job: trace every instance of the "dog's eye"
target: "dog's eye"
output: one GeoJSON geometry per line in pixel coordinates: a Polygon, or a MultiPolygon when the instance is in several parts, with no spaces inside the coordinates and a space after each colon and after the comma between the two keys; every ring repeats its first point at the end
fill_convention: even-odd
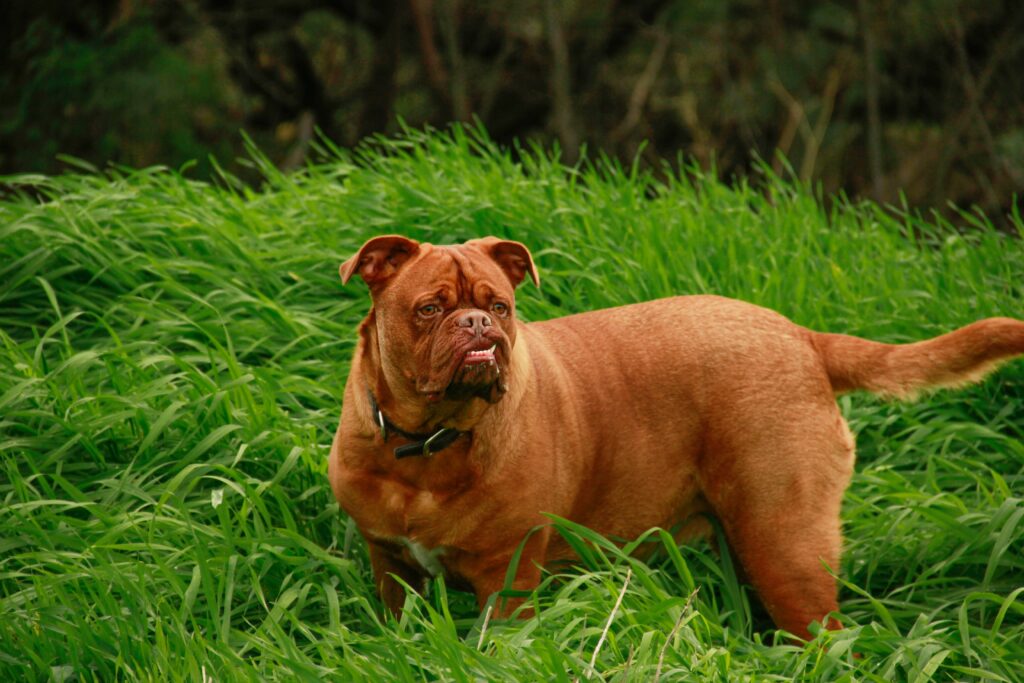
{"type": "Polygon", "coordinates": [[[508,315],[509,310],[508,306],[504,303],[500,302],[495,302],[491,307],[493,312],[499,316],[504,317],[508,315]]]}
{"type": "Polygon", "coordinates": [[[441,307],[436,304],[428,304],[419,308],[418,311],[419,315],[425,318],[433,317],[441,312],[441,307]]]}

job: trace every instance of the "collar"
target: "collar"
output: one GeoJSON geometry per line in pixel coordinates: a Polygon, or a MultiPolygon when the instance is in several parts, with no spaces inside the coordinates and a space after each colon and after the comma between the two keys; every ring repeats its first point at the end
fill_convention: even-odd
{"type": "Polygon", "coordinates": [[[401,429],[385,417],[374,397],[369,389],[367,393],[374,419],[379,426],[382,439],[386,443],[392,433],[414,442],[396,447],[394,453],[396,459],[420,455],[427,457],[444,449],[451,445],[461,436],[468,433],[451,428],[441,428],[430,434],[411,433],[401,429]]]}

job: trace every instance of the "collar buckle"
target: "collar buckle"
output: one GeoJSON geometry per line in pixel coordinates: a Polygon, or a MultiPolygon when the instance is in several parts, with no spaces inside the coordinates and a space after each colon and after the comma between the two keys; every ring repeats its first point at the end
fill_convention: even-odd
{"type": "Polygon", "coordinates": [[[447,431],[447,429],[442,428],[423,441],[422,450],[422,454],[424,457],[428,457],[432,455],[431,446],[434,443],[447,431]]]}

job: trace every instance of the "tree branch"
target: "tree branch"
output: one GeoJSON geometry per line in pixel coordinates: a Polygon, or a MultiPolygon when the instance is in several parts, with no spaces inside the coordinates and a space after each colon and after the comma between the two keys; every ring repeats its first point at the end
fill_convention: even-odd
{"type": "Polygon", "coordinates": [[[421,60],[428,83],[437,97],[446,109],[450,109],[451,105],[448,86],[448,75],[437,48],[434,36],[433,13],[433,0],[410,0],[410,6],[413,16],[419,41],[421,60]]]}
{"type": "Polygon", "coordinates": [[[869,166],[872,185],[872,195],[875,200],[881,200],[883,196],[881,130],[882,129],[879,99],[879,82],[875,36],[871,23],[872,12],[869,6],[870,0],[858,0],[858,7],[862,32],[865,67],[866,104],[867,114],[867,145],[869,166]]]}
{"type": "Polygon", "coordinates": [[[579,136],[574,121],[570,77],[569,55],[560,17],[557,12],[561,6],[556,0],[545,0],[544,4],[546,31],[553,61],[550,80],[550,85],[555,128],[563,149],[565,161],[569,164],[573,164],[579,159],[579,136]]]}
{"type": "Polygon", "coordinates": [[[646,64],[633,89],[625,117],[610,133],[610,139],[613,144],[625,137],[639,122],[645,106],[667,53],[670,42],[670,37],[668,33],[659,27],[655,32],[656,40],[646,64]]]}
{"type": "Polygon", "coordinates": [[[458,0],[441,0],[442,10],[440,16],[440,25],[450,68],[449,91],[452,115],[455,120],[468,121],[470,116],[470,108],[466,80],[466,75],[459,42],[458,17],[458,0]]]}

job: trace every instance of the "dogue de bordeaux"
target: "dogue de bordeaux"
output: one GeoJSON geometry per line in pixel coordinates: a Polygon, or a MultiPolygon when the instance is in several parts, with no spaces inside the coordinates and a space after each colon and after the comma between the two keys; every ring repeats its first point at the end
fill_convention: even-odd
{"type": "MultiPolygon", "coordinates": [[[[988,318],[930,340],[897,346],[807,329],[766,308],[717,296],[680,296],[526,324],[516,319],[514,288],[527,277],[540,284],[532,256],[523,244],[490,237],[452,246],[437,246],[391,235],[373,238],[339,268],[343,283],[358,275],[368,284],[373,305],[361,326],[329,462],[330,483],[339,502],[365,536],[379,592],[388,608],[399,611],[405,592],[395,576],[414,586],[439,573],[475,592],[481,606],[503,586],[511,557],[530,530],[551,520],[541,513],[554,513],[614,538],[630,539],[655,526],[677,529],[680,542],[709,533],[708,513],[717,517],[736,556],[777,626],[804,638],[813,619],[836,629],[837,585],[825,566],[838,569],[841,543],[840,504],[854,464],[854,439],[835,403],[835,395],[857,389],[902,398],[922,389],[971,383],[1024,350],[1024,322],[1008,318],[988,318]]],[[[529,535],[511,586],[526,590],[538,585],[542,567],[573,559],[572,549],[549,525],[529,535]]],[[[505,615],[515,606],[510,599],[498,608],[505,615]]]]}

